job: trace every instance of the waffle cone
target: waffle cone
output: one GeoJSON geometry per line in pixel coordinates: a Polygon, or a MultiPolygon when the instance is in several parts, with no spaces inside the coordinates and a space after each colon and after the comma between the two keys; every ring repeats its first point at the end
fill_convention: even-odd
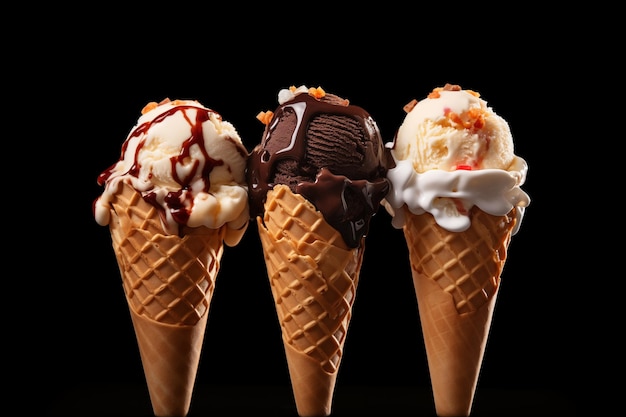
{"type": "Polygon", "coordinates": [[[437,416],[469,416],[484,355],[500,283],[500,278],[506,259],[507,251],[515,221],[515,208],[505,216],[492,216],[475,207],[471,211],[471,227],[463,232],[450,232],[437,225],[432,215],[428,213],[416,215],[405,209],[406,222],[404,232],[407,243],[427,357],[437,416]]]}
{"type": "Polygon", "coordinates": [[[256,218],[263,249],[269,280],[282,333],[282,337],[297,411],[300,416],[326,416],[330,414],[337,374],[341,361],[362,262],[363,246],[353,249],[347,247],[339,233],[325,221],[321,213],[301,195],[292,193],[288,187],[279,184],[267,194],[264,218],[256,218]]]}
{"type": "Polygon", "coordinates": [[[184,236],[168,235],[163,230],[157,209],[145,201],[140,194],[124,182],[112,203],[113,208],[110,226],[112,242],[118,265],[137,340],[153,410],[156,416],[185,416],[189,410],[206,327],[208,313],[223,250],[224,229],[212,230],[204,227],[184,230],[184,236]]]}

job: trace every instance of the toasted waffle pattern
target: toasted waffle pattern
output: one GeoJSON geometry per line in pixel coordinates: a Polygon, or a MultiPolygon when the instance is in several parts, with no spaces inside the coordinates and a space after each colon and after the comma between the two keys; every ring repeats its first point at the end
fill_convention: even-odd
{"type": "Polygon", "coordinates": [[[317,360],[326,372],[333,373],[337,371],[341,358],[357,287],[363,252],[363,248],[352,249],[347,247],[339,233],[327,223],[313,205],[301,196],[293,193],[285,186],[276,186],[267,196],[264,217],[257,220],[272,292],[285,343],[317,360]]]}
{"type": "Polygon", "coordinates": [[[416,273],[422,274],[436,281],[443,290],[452,295],[458,312],[463,313],[475,311],[491,299],[499,286],[501,274],[505,263],[512,230],[515,224],[515,208],[505,216],[492,216],[475,207],[471,211],[471,227],[463,232],[449,232],[438,225],[431,214],[414,215],[407,212],[405,230],[406,243],[411,249],[411,266],[416,273]]]}
{"type": "Polygon", "coordinates": [[[138,314],[162,323],[181,325],[194,325],[208,311],[223,250],[224,229],[211,230],[207,228],[187,229],[185,236],[169,235],[164,233],[158,211],[155,207],[145,201],[140,194],[126,184],[122,184],[123,188],[113,202],[114,213],[111,223],[111,235],[122,278],[124,288],[130,307],[138,314]]]}

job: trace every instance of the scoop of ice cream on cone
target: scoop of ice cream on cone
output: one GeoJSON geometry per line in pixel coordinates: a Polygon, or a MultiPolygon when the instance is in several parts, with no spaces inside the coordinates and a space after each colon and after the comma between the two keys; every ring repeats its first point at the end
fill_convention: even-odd
{"type": "Polygon", "coordinates": [[[349,104],[348,100],[327,93],[321,88],[308,88],[302,86],[298,88],[283,89],[279,93],[279,107],[274,111],[260,113],[258,117],[266,126],[261,143],[251,152],[248,162],[247,179],[249,187],[251,217],[262,216],[267,192],[277,184],[285,184],[295,193],[303,195],[323,214],[325,220],[341,233],[347,245],[351,247],[359,247],[368,230],[370,220],[379,208],[380,202],[390,187],[385,177],[387,165],[385,150],[376,122],[363,108],[349,104]]]}
{"type": "Polygon", "coordinates": [[[382,203],[393,217],[393,226],[403,229],[408,249],[427,355],[436,411],[439,416],[468,416],[471,410],[511,237],[518,231],[530,197],[520,188],[525,182],[527,167],[525,160],[514,154],[512,136],[507,122],[494,112],[477,93],[449,84],[442,88],[437,88],[424,100],[411,102],[405,108],[407,115],[393,142],[387,145],[396,165],[387,172],[392,188],[382,203]]]}
{"type": "Polygon", "coordinates": [[[183,226],[193,228],[203,226],[215,230],[227,224],[226,243],[232,246],[238,243],[246,229],[249,220],[247,186],[245,179],[245,168],[248,153],[233,125],[223,120],[220,114],[192,100],[165,100],[160,103],[150,102],[143,110],[142,115],[123,143],[120,159],[98,176],[98,183],[105,186],[104,192],[94,203],[94,213],[97,222],[104,226],[109,224],[112,197],[119,192],[119,182],[127,182],[158,210],[163,228],[169,234],[181,234],[183,226]]]}
{"type": "Polygon", "coordinates": [[[194,101],[178,100],[173,102],[166,100],[159,104],[150,103],[123,144],[120,160],[102,173],[98,179],[99,184],[105,186],[105,191],[94,203],[94,214],[98,223],[109,228],[137,340],[154,414],[158,416],[185,416],[189,412],[213,292],[225,244],[233,246],[239,242],[248,225],[249,215],[244,171],[247,152],[233,126],[222,120],[220,115],[194,101]]]}
{"type": "Polygon", "coordinates": [[[266,124],[262,141],[250,154],[247,173],[252,219],[256,218],[266,263],[267,271],[281,328],[286,357],[298,414],[303,417],[328,416],[331,412],[333,395],[355,297],[369,223],[389,188],[385,175],[387,169],[384,148],[377,125],[365,110],[321,89],[301,87],[280,90],[278,108],[274,111],[260,113],[258,118],[266,124]]]}

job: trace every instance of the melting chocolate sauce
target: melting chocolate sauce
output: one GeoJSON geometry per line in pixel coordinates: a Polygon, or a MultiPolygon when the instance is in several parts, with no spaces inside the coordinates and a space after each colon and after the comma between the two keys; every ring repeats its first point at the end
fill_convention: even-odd
{"type": "MultiPolygon", "coordinates": [[[[187,192],[199,166],[199,161],[194,161],[194,166],[186,177],[182,178],[178,176],[176,165],[190,156],[190,149],[193,145],[197,145],[204,157],[205,161],[202,173],[203,183],[203,189],[206,193],[210,188],[209,176],[214,167],[223,165],[223,161],[214,159],[210,157],[205,147],[202,123],[209,120],[211,114],[218,114],[213,111],[193,106],[174,106],[151,120],[141,124],[134,129],[123,144],[120,160],[124,158],[131,139],[147,134],[151,127],[163,121],[177,112],[181,112],[191,128],[191,136],[182,144],[180,154],[170,157],[171,171],[174,179],[180,186],[179,191],[169,192],[165,199],[166,208],[162,206],[158,203],[154,192],[147,193],[143,197],[145,201],[155,206],[163,215],[165,208],[169,210],[176,222],[182,225],[186,225],[189,218],[189,210],[187,206],[193,206],[192,201],[187,204],[180,199],[183,195],[188,200],[192,200],[193,196],[187,192]],[[195,111],[195,120],[190,120],[189,110],[195,111]]],[[[139,159],[139,154],[145,143],[145,139],[140,141],[136,147],[133,164],[126,174],[138,178],[141,167],[139,159]]],[[[117,162],[100,174],[97,180],[99,185],[104,185],[115,169],[117,162]]]]}
{"type": "Polygon", "coordinates": [[[302,178],[311,176],[306,171],[309,125],[314,118],[321,115],[350,117],[359,123],[365,144],[362,164],[355,169],[354,164],[348,164],[344,167],[319,167],[314,179],[310,181],[301,181],[296,184],[288,184],[293,192],[303,195],[322,213],[327,222],[340,232],[347,245],[351,247],[358,247],[368,232],[370,219],[377,212],[380,202],[389,191],[389,184],[386,178],[386,155],[379,131],[374,121],[365,110],[357,106],[335,104],[316,99],[306,94],[301,94],[279,107],[265,130],[261,144],[254,148],[248,159],[247,177],[251,217],[263,216],[266,193],[275,186],[276,167],[281,161],[290,160],[295,161],[301,171],[302,178]],[[285,146],[270,152],[272,135],[286,112],[293,112],[297,117],[289,143],[285,146]]]}

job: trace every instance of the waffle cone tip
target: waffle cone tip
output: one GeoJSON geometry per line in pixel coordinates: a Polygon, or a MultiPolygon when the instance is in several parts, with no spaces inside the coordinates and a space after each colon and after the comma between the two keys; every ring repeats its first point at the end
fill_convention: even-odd
{"type": "Polygon", "coordinates": [[[156,322],[143,316],[139,315],[131,310],[131,315],[140,353],[143,368],[154,414],[158,417],[183,417],[187,415],[190,408],[204,337],[207,319],[207,315],[203,316],[199,323],[192,326],[178,326],[156,322]]]}

